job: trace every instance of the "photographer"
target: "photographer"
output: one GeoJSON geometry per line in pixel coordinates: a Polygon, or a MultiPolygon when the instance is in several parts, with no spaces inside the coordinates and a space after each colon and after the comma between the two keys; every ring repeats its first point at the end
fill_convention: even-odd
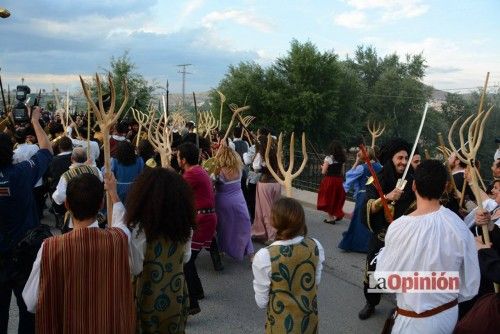
{"type": "Polygon", "coordinates": [[[5,134],[0,134],[0,263],[0,333],[7,333],[10,303],[12,292],[16,296],[19,313],[19,333],[27,333],[34,332],[34,316],[27,311],[21,294],[25,283],[18,280],[13,279],[13,274],[17,271],[24,268],[18,268],[19,264],[14,263],[12,253],[16,246],[29,230],[40,224],[32,188],[47,169],[52,158],[52,149],[48,138],[39,122],[41,115],[39,107],[35,107],[31,119],[32,126],[35,132],[40,148],[29,160],[13,164],[13,143],[10,137],[5,134]]]}

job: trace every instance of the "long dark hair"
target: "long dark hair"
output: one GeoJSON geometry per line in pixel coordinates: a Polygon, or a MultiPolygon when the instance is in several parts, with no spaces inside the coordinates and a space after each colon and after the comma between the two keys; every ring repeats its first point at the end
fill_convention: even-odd
{"type": "MultiPolygon", "coordinates": [[[[269,154],[269,161],[272,168],[279,176],[279,170],[277,156],[277,140],[271,137],[271,144],[269,154]]],[[[256,152],[260,153],[262,161],[263,162],[265,162],[265,154],[267,146],[268,138],[268,136],[260,135],[256,144],[256,152]]]]}
{"type": "Polygon", "coordinates": [[[119,142],[117,147],[116,158],[120,164],[127,166],[131,165],[135,163],[137,158],[135,152],[134,146],[128,140],[124,140],[124,141],[119,142]]]}
{"type": "Polygon", "coordinates": [[[334,160],[340,163],[345,163],[346,161],[346,155],[344,149],[342,145],[339,141],[335,140],[333,140],[330,144],[328,150],[329,154],[333,155],[334,160]]]}
{"type": "Polygon", "coordinates": [[[126,214],[125,219],[127,224],[131,229],[137,226],[145,232],[147,241],[152,241],[162,237],[175,243],[183,243],[187,242],[195,225],[195,215],[194,198],[191,189],[181,176],[174,172],[163,168],[147,169],[135,180],[127,196],[126,205],[126,214]]]}

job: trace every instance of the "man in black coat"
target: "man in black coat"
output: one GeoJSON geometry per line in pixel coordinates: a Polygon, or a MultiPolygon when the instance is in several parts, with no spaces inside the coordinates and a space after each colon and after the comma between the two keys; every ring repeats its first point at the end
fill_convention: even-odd
{"type": "MultiPolygon", "coordinates": [[[[407,164],[409,163],[410,145],[405,141],[401,139],[393,139],[381,148],[380,161],[383,167],[378,175],[378,179],[387,202],[392,212],[392,220],[396,219],[410,211],[415,202],[415,195],[411,188],[413,178],[409,172],[406,177],[407,183],[403,190],[396,188],[397,180],[402,177],[407,164]]],[[[364,285],[364,293],[366,300],[366,304],[358,315],[362,321],[368,318],[375,312],[375,306],[380,304],[381,294],[368,292],[369,284],[368,272],[373,272],[376,268],[376,257],[382,247],[384,247],[384,240],[387,229],[389,225],[389,221],[384,212],[381,199],[373,181],[366,186],[365,210],[363,210],[363,222],[373,234],[369,242],[367,255],[364,285]]]]}

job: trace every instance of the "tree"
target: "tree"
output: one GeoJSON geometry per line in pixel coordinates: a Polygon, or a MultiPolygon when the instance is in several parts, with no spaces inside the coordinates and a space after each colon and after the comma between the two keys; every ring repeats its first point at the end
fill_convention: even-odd
{"type": "MultiPolygon", "coordinates": [[[[127,86],[129,93],[129,98],[124,112],[121,117],[131,118],[133,116],[127,111],[133,106],[140,110],[146,110],[146,109],[150,102],[156,85],[152,82],[151,86],[144,77],[136,71],[136,66],[130,58],[126,50],[121,57],[116,58],[112,55],[110,62],[110,68],[105,70],[100,79],[103,87],[103,93],[109,92],[109,88],[107,82],[107,74],[111,73],[116,92],[116,106],[119,107],[124,99],[124,95],[123,84],[126,80],[127,86]]],[[[97,96],[95,77],[90,84],[91,91],[93,96],[97,96]]],[[[86,110],[86,105],[84,109],[86,110]]]]}

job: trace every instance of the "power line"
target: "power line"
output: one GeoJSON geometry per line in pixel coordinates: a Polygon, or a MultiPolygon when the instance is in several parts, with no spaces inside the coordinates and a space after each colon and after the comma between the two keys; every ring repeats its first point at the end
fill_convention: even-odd
{"type": "Polygon", "coordinates": [[[186,71],[186,67],[189,66],[193,65],[191,64],[181,64],[176,66],[181,67],[182,67],[182,70],[180,70],[177,72],[182,74],[182,99],[183,109],[185,106],[185,86],[186,74],[193,74],[191,73],[186,71]]]}

